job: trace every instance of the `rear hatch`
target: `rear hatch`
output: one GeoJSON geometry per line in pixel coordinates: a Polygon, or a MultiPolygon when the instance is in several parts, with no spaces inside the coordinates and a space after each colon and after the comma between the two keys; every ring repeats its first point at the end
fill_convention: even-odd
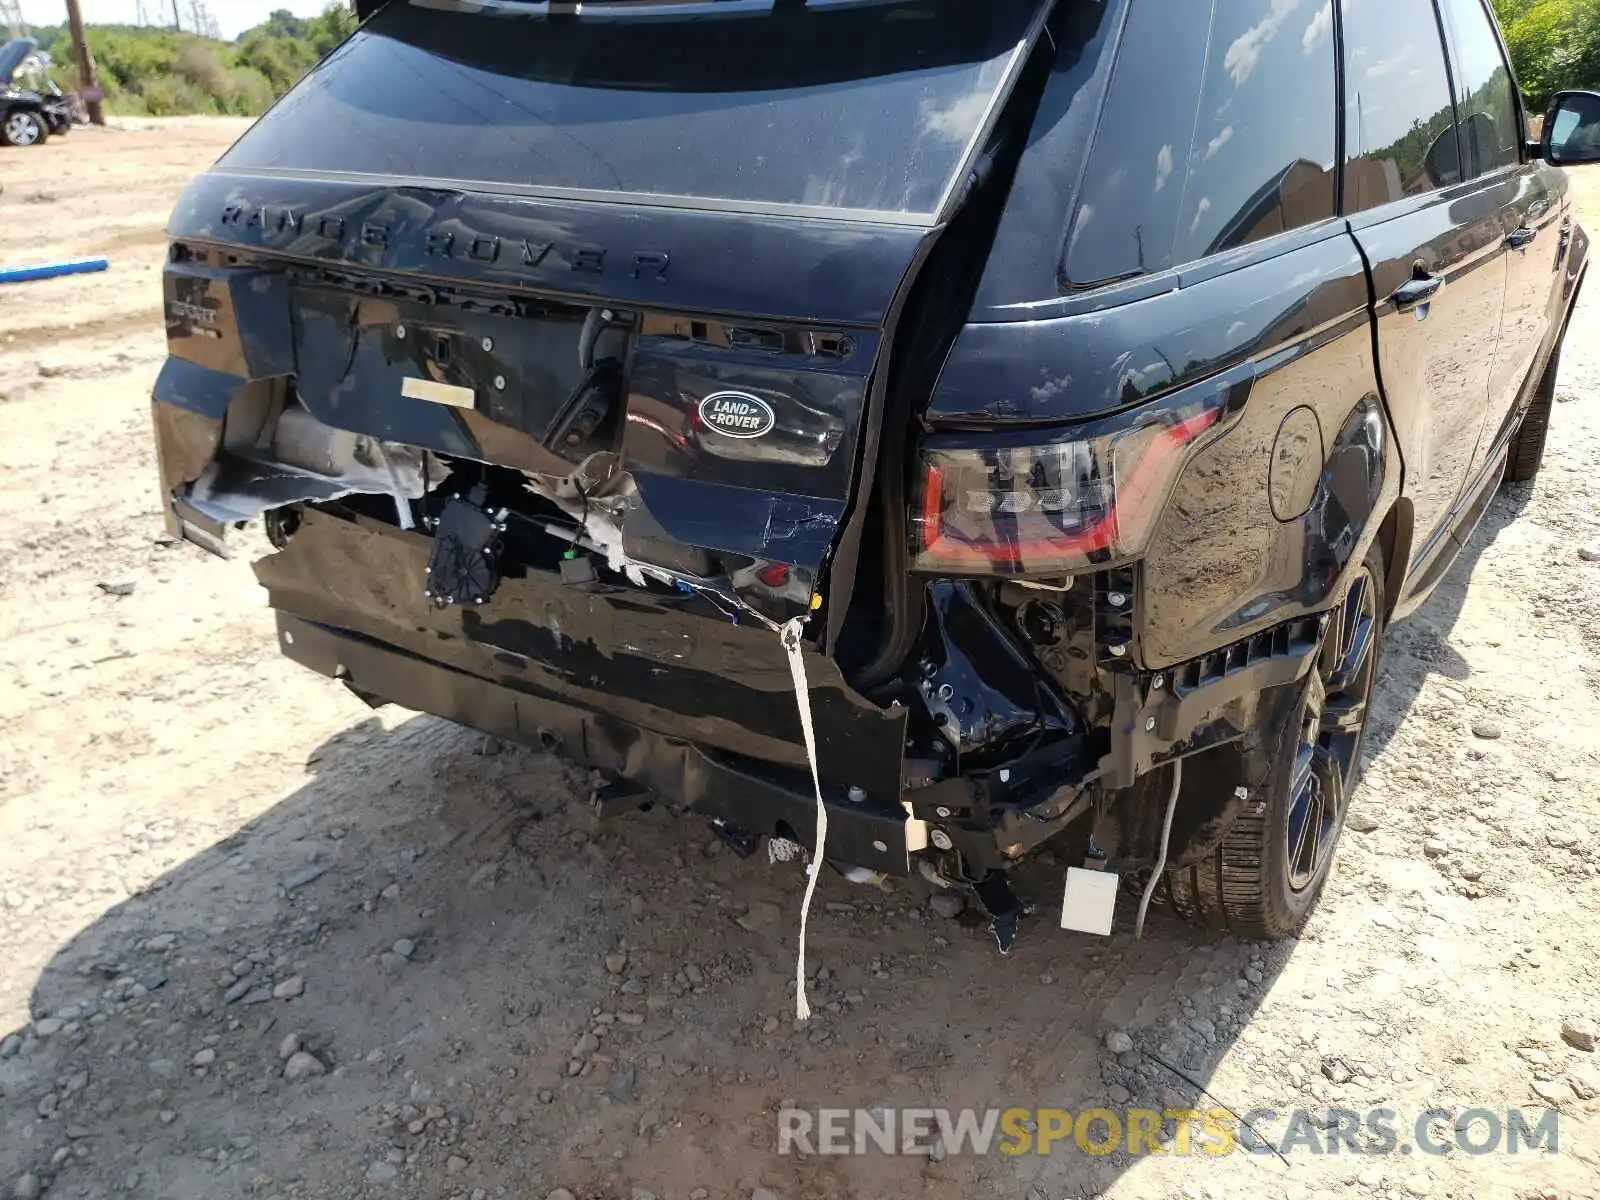
{"type": "MultiPolygon", "coordinates": [[[[155,390],[164,484],[177,528],[208,545],[232,522],[291,503],[389,493],[397,525],[427,530],[442,480],[486,504],[521,515],[599,561],[601,586],[627,583],[696,600],[682,610],[707,620],[765,625],[812,609],[876,437],[874,391],[885,373],[897,305],[933,238],[958,205],[974,161],[1049,6],[1044,0],[814,0],[587,3],[571,14],[537,5],[395,2],[299,84],[182,198],[171,223],[174,248],[166,279],[170,356],[155,390]]],[[[550,573],[555,566],[530,549],[508,570],[550,573]]]]}
{"type": "Polygon", "coordinates": [[[292,360],[263,351],[262,370],[290,369],[298,400],[326,425],[526,470],[555,467],[539,447],[589,367],[581,353],[593,312],[626,337],[612,342],[627,410],[613,430],[654,539],[818,569],[852,495],[868,394],[892,305],[929,233],[949,210],[1039,18],[1040,0],[770,3],[583,4],[581,17],[547,14],[542,5],[456,6],[431,2],[390,4],[277,105],[181,201],[170,232],[187,247],[219,242],[252,252],[173,263],[166,286],[175,357],[228,368],[225,351],[283,339],[286,314],[292,328],[292,360]],[[260,326],[218,324],[219,309],[241,319],[248,309],[260,326]],[[464,393],[406,384],[418,376],[464,393]]]}

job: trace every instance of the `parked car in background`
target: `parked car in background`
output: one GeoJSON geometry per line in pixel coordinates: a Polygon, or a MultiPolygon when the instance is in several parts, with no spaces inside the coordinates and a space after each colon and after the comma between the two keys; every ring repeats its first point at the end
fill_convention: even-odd
{"type": "Polygon", "coordinates": [[[286,654],[377,704],[393,701],[569,756],[610,774],[602,808],[662,797],[708,817],[737,845],[816,836],[815,773],[828,820],[823,857],[858,878],[915,874],[976,893],[1008,949],[1021,911],[1012,870],[1048,848],[1067,869],[1062,925],[1108,931],[1121,873],[1143,873],[1190,920],[1259,939],[1293,935],[1323,891],[1357,779],[1384,628],[1424,602],[1456,557],[1500,483],[1538,472],[1562,339],[1589,260],[1562,169],[1600,156],[1600,95],[1561,95],[1534,145],[1504,47],[1484,0],[914,0],[598,3],[577,10],[394,2],[383,7],[187,190],[173,216],[165,292],[170,354],[153,392],[163,502],[172,531],[215,551],[233,525],[262,515],[276,551],[258,563],[286,654]],[[780,629],[799,644],[806,685],[795,689],[780,629]]]}
{"type": "Polygon", "coordinates": [[[49,55],[39,52],[34,38],[18,38],[0,46],[0,144],[21,147],[42,144],[49,136],[68,133],[73,122],[72,98],[51,79],[49,55]]]}

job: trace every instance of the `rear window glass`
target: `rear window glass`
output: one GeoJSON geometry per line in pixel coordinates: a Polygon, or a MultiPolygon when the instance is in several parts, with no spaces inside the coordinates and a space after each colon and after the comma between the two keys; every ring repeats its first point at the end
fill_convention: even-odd
{"type": "Polygon", "coordinates": [[[1431,0],[1343,0],[1348,168],[1346,172],[1347,211],[1353,213],[1461,181],[1461,169],[1453,106],[1440,26],[1431,0]]]}
{"type": "Polygon", "coordinates": [[[1174,257],[1181,264],[1332,217],[1335,210],[1335,169],[1337,154],[1336,61],[1331,8],[1327,0],[1217,0],[1205,77],[1174,257]]]}
{"type": "Polygon", "coordinates": [[[1202,81],[1205,42],[1210,20],[1208,3],[1137,0],[1130,13],[1069,236],[1066,260],[1068,278],[1075,284],[1089,284],[1170,267],[1183,183],[1181,169],[1186,167],[1202,81]]]}
{"type": "Polygon", "coordinates": [[[1480,0],[1445,0],[1444,9],[1455,32],[1458,123],[1470,174],[1482,174],[1519,163],[1523,137],[1509,69],[1489,17],[1480,0]]]}
{"type": "Polygon", "coordinates": [[[1216,4],[1134,0],[1069,239],[1066,265],[1069,281],[1081,285],[1163,270],[1329,218],[1335,211],[1334,180],[1337,132],[1336,79],[1332,13],[1328,0],[1216,0],[1216,4]]]}
{"type": "Polygon", "coordinates": [[[936,212],[1002,84],[1042,0],[814,0],[802,6],[727,0],[661,5],[585,4],[576,16],[435,3],[387,7],[279,103],[223,160],[228,167],[384,175],[516,186],[550,194],[606,193],[925,215],[936,212]]]}

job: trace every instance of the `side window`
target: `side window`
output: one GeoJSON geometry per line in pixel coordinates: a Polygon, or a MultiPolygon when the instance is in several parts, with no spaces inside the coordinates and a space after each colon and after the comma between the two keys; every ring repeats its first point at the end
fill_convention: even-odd
{"type": "Polygon", "coordinates": [[[1336,83],[1331,0],[1134,0],[1068,238],[1065,267],[1068,281],[1081,286],[1163,270],[1331,217],[1335,210],[1336,83]]]}
{"type": "Polygon", "coordinates": [[[1458,182],[1462,179],[1454,111],[1440,28],[1432,0],[1343,0],[1346,96],[1346,212],[1353,213],[1458,182]]]}
{"type": "Polygon", "coordinates": [[[1495,31],[1480,0],[1442,0],[1452,30],[1456,52],[1458,114],[1468,175],[1478,175],[1519,163],[1521,132],[1512,80],[1495,31]]]}
{"type": "Polygon", "coordinates": [[[1209,42],[1208,60],[1177,234],[1176,263],[1189,262],[1334,216],[1334,179],[1337,131],[1336,69],[1331,0],[1217,0],[1209,42]]]}
{"type": "Polygon", "coordinates": [[[1211,5],[1205,0],[1133,0],[1068,237],[1065,272],[1071,284],[1087,285],[1166,269],[1172,265],[1172,249],[1183,189],[1183,168],[1188,158],[1201,84],[1211,5]]]}

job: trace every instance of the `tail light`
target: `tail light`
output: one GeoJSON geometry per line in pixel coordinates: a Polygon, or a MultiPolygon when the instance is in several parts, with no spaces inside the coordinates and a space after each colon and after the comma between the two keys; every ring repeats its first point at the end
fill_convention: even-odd
{"type": "Polygon", "coordinates": [[[1243,397],[1241,389],[1221,389],[1198,401],[1163,405],[1045,434],[952,434],[928,436],[920,449],[920,485],[912,494],[913,568],[923,572],[968,575],[1055,575],[1118,565],[1139,556],[1182,468],[1210,432],[1218,428],[1243,397]]]}

